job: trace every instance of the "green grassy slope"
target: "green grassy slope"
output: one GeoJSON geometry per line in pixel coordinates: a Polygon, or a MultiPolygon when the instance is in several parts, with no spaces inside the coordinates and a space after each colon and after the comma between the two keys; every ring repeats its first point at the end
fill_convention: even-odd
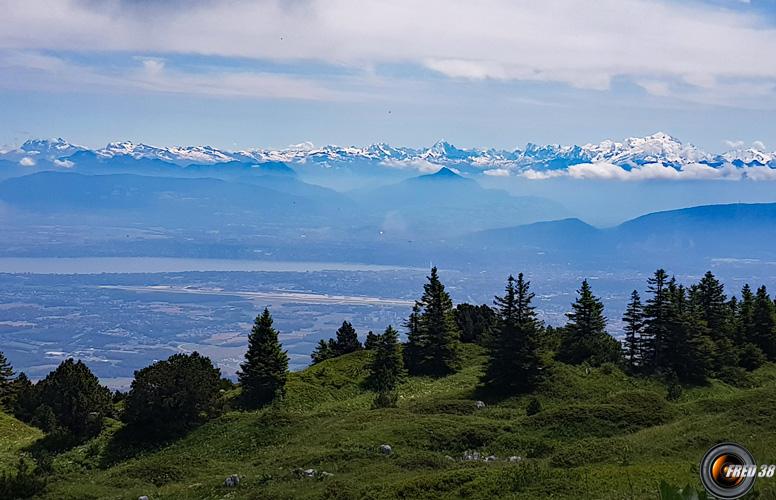
{"type": "Polygon", "coordinates": [[[23,450],[38,439],[42,437],[43,433],[38,429],[29,426],[11,416],[0,411],[0,472],[8,471],[14,469],[23,453],[23,450]]]}
{"type": "MultiPolygon", "coordinates": [[[[481,349],[467,345],[464,371],[442,379],[412,378],[401,387],[399,408],[370,410],[372,395],[361,388],[369,353],[357,353],[331,360],[291,376],[285,403],[255,412],[229,412],[173,444],[126,459],[117,459],[110,437],[119,425],[113,422],[104,436],[59,456],[54,462],[55,473],[43,497],[55,499],[124,498],[228,498],[232,499],[313,498],[603,498],[656,498],[659,481],[699,485],[697,463],[708,447],[723,440],[736,440],[749,448],[760,461],[776,462],[776,367],[770,365],[753,374],[751,388],[740,389],[715,381],[710,386],[686,390],[678,402],[666,402],[664,388],[654,381],[630,379],[617,369],[588,369],[555,364],[539,396],[544,411],[527,418],[528,396],[489,404],[485,409],[476,409],[474,391],[484,358],[481,349]],[[497,462],[464,462],[459,459],[467,448],[498,456],[497,462]],[[335,474],[324,479],[301,478],[293,471],[310,468],[335,474]],[[236,490],[222,486],[225,476],[238,473],[243,480],[236,490]],[[391,445],[395,453],[384,457],[377,449],[383,442],[391,445]],[[524,458],[519,464],[503,460],[513,454],[524,458]]],[[[757,488],[759,498],[776,498],[776,479],[759,481],[757,488]]]]}

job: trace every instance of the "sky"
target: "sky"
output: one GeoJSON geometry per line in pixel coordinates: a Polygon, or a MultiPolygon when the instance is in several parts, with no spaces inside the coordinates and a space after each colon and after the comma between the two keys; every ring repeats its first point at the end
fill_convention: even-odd
{"type": "Polygon", "coordinates": [[[362,145],[378,142],[420,147],[443,138],[461,147],[514,148],[533,143],[581,144],[663,131],[715,153],[726,150],[728,143],[761,141],[771,151],[776,145],[776,0],[595,0],[423,0],[24,0],[0,0],[0,145],[16,145],[30,138],[61,137],[84,146],[99,147],[110,141],[127,140],[159,145],[211,145],[224,148],[281,147],[307,141],[317,144],[362,145]]]}

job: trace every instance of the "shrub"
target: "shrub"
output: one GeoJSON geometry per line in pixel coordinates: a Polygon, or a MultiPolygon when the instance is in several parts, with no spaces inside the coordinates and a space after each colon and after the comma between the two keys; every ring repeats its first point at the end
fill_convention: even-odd
{"type": "Polygon", "coordinates": [[[50,408],[50,412],[46,409],[37,408],[33,418],[39,418],[48,427],[54,427],[50,417],[52,412],[59,425],[78,438],[86,438],[96,435],[101,430],[103,419],[111,410],[111,392],[105,387],[100,385],[98,379],[82,361],[74,361],[71,357],[63,362],[52,372],[38,384],[39,400],[50,408]]]}
{"type": "Polygon", "coordinates": [[[126,406],[123,418],[135,437],[142,436],[151,440],[157,440],[178,435],[205,421],[218,413],[218,401],[220,381],[220,370],[214,367],[210,359],[195,352],[191,355],[177,354],[137,371],[126,399],[126,406]]]}
{"type": "Polygon", "coordinates": [[[23,457],[18,461],[15,472],[5,472],[0,475],[0,498],[11,499],[29,498],[34,496],[41,492],[45,487],[45,480],[41,475],[30,469],[23,457]]]}
{"type": "Polygon", "coordinates": [[[537,414],[542,411],[542,406],[538,398],[534,397],[529,401],[526,410],[526,415],[531,416],[537,414]]]}

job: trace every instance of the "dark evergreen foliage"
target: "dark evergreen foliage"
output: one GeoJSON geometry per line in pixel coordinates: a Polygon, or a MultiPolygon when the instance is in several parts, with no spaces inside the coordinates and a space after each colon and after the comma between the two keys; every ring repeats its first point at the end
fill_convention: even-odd
{"type": "Polygon", "coordinates": [[[136,440],[165,440],[182,434],[217,414],[219,410],[218,400],[219,396],[220,370],[213,365],[210,359],[195,352],[191,354],[176,354],[165,360],[157,362],[136,372],[129,392],[126,398],[123,420],[127,423],[128,429],[136,440]]]}
{"type": "Polygon", "coordinates": [[[343,321],[342,326],[336,331],[336,355],[342,355],[357,351],[362,349],[362,345],[358,339],[357,333],[350,322],[346,321],[343,321]]]}
{"type": "Polygon", "coordinates": [[[643,360],[643,365],[646,371],[656,372],[664,367],[664,359],[666,352],[666,340],[669,334],[670,299],[667,288],[668,277],[666,272],[662,269],[658,269],[648,280],[647,290],[650,295],[644,309],[644,326],[642,334],[643,360]]]}
{"type": "Polygon", "coordinates": [[[485,373],[482,379],[483,388],[496,393],[508,395],[529,392],[534,389],[540,379],[543,363],[540,352],[540,333],[541,327],[531,304],[534,294],[529,291],[530,282],[525,280],[521,272],[516,281],[512,275],[508,278],[504,296],[495,298],[497,321],[496,327],[488,346],[489,356],[485,373]]]}
{"type": "Polygon", "coordinates": [[[607,362],[619,363],[621,356],[620,344],[605,331],[606,323],[603,304],[598,298],[594,296],[588,281],[584,279],[578,292],[578,298],[572,305],[572,311],[566,314],[569,321],[565,328],[565,334],[562,338],[560,346],[556,356],[558,360],[572,364],[587,362],[596,367],[607,362]]]}
{"type": "Polygon", "coordinates": [[[637,291],[633,290],[631,294],[631,298],[628,304],[622,319],[624,324],[624,353],[627,366],[632,370],[637,370],[643,365],[643,353],[641,336],[644,325],[644,312],[640,297],[637,291]]]}
{"type": "Polygon", "coordinates": [[[754,304],[752,318],[752,326],[751,339],[763,352],[769,361],[776,361],[776,309],[768,294],[765,286],[762,286],[757,289],[754,300],[754,304]]]}
{"type": "Polygon", "coordinates": [[[13,383],[14,371],[12,365],[5,356],[3,352],[0,352],[0,404],[4,407],[8,404],[13,392],[13,383]]]}
{"type": "Polygon", "coordinates": [[[255,408],[271,402],[276,399],[283,397],[288,373],[288,356],[279,342],[278,333],[273,327],[273,321],[269,311],[267,307],[256,319],[248,340],[248,348],[243,362],[238,373],[238,379],[242,388],[241,399],[244,405],[249,408],[255,408]]]}
{"type": "Polygon", "coordinates": [[[364,344],[364,349],[369,350],[373,350],[377,348],[379,344],[380,339],[380,335],[374,333],[370,330],[367,334],[364,344]]]}
{"type": "Polygon", "coordinates": [[[414,310],[409,320],[408,348],[406,352],[407,367],[414,374],[422,374],[436,376],[446,375],[457,370],[459,363],[459,339],[460,335],[455,319],[452,302],[439,278],[437,268],[432,267],[430,276],[426,277],[428,281],[424,286],[424,293],[417,305],[418,311],[414,310]]]}
{"type": "Polygon", "coordinates": [[[398,332],[392,326],[388,326],[384,333],[380,335],[374,356],[369,366],[369,374],[366,382],[370,388],[378,393],[374,406],[384,406],[387,401],[392,398],[387,398],[385,394],[395,392],[405,373],[398,332]]]}
{"type": "Polygon", "coordinates": [[[61,363],[58,367],[37,385],[40,404],[47,406],[51,409],[59,426],[77,438],[86,438],[97,434],[101,430],[104,417],[109,414],[111,397],[109,390],[100,384],[98,379],[83,362],[69,358],[61,363]]]}
{"type": "Polygon", "coordinates": [[[455,316],[456,323],[461,333],[460,340],[466,343],[474,343],[484,345],[495,325],[496,317],[495,311],[487,305],[474,305],[466,303],[456,305],[455,316]]]}
{"type": "Polygon", "coordinates": [[[316,346],[316,347],[311,354],[312,363],[315,364],[319,363],[327,359],[329,359],[335,356],[334,350],[330,344],[332,341],[330,338],[328,341],[321,339],[316,346]]]}

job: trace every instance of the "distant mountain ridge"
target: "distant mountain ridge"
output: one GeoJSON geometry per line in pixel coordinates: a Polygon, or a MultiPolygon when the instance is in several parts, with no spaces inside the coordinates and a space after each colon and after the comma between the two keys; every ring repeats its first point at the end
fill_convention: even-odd
{"type": "Polygon", "coordinates": [[[0,152],[0,159],[29,167],[43,162],[59,168],[79,168],[79,153],[89,152],[94,160],[100,162],[153,160],[176,166],[201,165],[217,165],[232,162],[251,163],[280,162],[299,167],[321,166],[330,167],[374,166],[389,169],[413,169],[427,172],[434,171],[443,166],[454,168],[466,175],[485,174],[489,175],[518,174],[528,171],[543,172],[561,171],[571,166],[592,163],[605,163],[619,166],[626,170],[645,165],[655,164],[680,170],[692,165],[701,165],[717,169],[726,166],[738,167],[765,166],[776,168],[776,153],[767,151],[759,143],[748,147],[738,147],[722,153],[709,153],[662,132],[642,137],[631,137],[621,141],[605,140],[596,144],[574,145],[539,145],[528,143],[524,148],[511,150],[495,149],[459,148],[443,140],[425,148],[396,147],[383,143],[360,147],[325,146],[319,147],[306,143],[282,149],[260,148],[236,151],[229,151],[208,146],[160,147],[126,141],[109,143],[105,148],[93,150],[59,139],[27,141],[18,148],[0,152]]]}

